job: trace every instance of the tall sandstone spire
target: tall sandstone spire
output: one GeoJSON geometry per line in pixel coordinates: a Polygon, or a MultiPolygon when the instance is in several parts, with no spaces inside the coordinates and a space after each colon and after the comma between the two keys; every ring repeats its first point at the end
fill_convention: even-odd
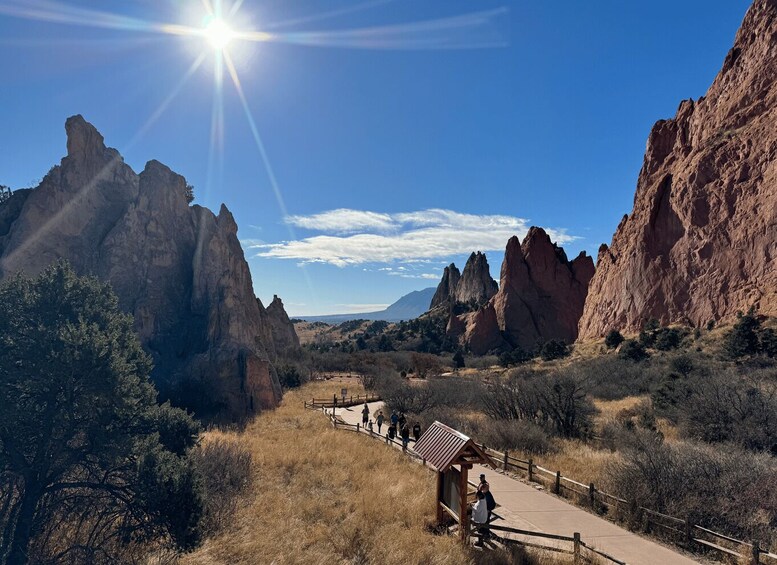
{"type": "Polygon", "coordinates": [[[430,310],[443,306],[448,305],[455,300],[456,287],[461,276],[460,272],[453,262],[450,265],[444,268],[443,275],[430,304],[430,310]]]}
{"type": "Polygon", "coordinates": [[[558,339],[570,343],[577,337],[577,325],[582,312],[590,280],[594,273],[593,260],[583,252],[570,263],[563,249],[556,245],[542,228],[531,227],[522,244],[515,235],[508,241],[501,269],[499,290],[485,305],[456,324],[448,323],[451,330],[463,331],[460,339],[474,354],[482,354],[495,349],[515,347],[530,349],[547,340],[558,339]]]}
{"type": "MultiPolygon", "coordinates": [[[[57,259],[67,259],[79,274],[92,274],[111,283],[123,310],[132,314],[140,341],[155,363],[152,377],[161,392],[205,417],[241,419],[260,409],[274,407],[281,399],[281,390],[271,362],[276,356],[273,333],[284,333],[264,320],[268,315],[255,299],[251,276],[237,237],[237,226],[231,213],[223,204],[217,216],[205,208],[187,203],[185,179],[157,161],[150,161],[139,175],[132,171],[115,149],[107,148],[100,133],[79,115],[66,120],[67,156],[45,176],[37,188],[15,191],[9,200],[0,205],[0,279],[20,271],[32,276],[57,259]]],[[[280,326],[287,320],[275,305],[270,314],[280,326]]],[[[293,347],[295,342],[289,334],[285,340],[293,347]]]]}
{"type": "Polygon", "coordinates": [[[485,253],[478,251],[471,253],[467,261],[464,270],[460,273],[457,267],[452,263],[444,269],[443,276],[432,299],[430,310],[462,304],[470,306],[478,306],[486,302],[496,293],[498,286],[491,276],[488,262],[485,253]]]}
{"type": "Polygon", "coordinates": [[[498,291],[498,286],[495,280],[491,277],[489,265],[485,254],[478,251],[472,253],[468,259],[456,289],[455,295],[457,303],[472,304],[480,305],[488,301],[498,291]]]}
{"type": "Polygon", "coordinates": [[[657,121],[650,134],[643,164],[638,180],[633,211],[620,222],[609,247],[603,244],[580,326],[580,339],[599,337],[611,329],[637,331],[649,317],[664,323],[678,322],[698,326],[710,320],[726,320],[754,306],[763,314],[777,315],[777,85],[777,0],[756,0],[748,11],[720,71],[704,98],[682,101],[674,119],[657,121]]]}

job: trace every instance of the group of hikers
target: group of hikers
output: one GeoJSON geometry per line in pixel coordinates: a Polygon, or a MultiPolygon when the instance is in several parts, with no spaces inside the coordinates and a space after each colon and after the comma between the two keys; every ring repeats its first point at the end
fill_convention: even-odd
{"type": "MultiPolygon", "coordinates": [[[[415,421],[411,428],[404,413],[399,413],[392,411],[389,420],[388,431],[388,438],[392,440],[398,436],[402,438],[403,447],[407,448],[412,433],[413,438],[416,442],[420,439],[421,433],[421,426],[419,422],[415,421]]],[[[370,418],[370,411],[366,402],[362,410],[362,425],[371,431],[375,428],[372,427],[377,424],[377,431],[380,435],[382,426],[386,420],[382,410],[379,410],[374,422],[370,418]]]]}
{"type": "MultiPolygon", "coordinates": [[[[480,474],[480,482],[477,488],[476,499],[471,508],[471,515],[473,523],[477,525],[480,536],[476,545],[482,545],[484,539],[491,537],[488,525],[491,520],[492,511],[496,508],[496,503],[485,474],[480,474]]],[[[393,440],[397,435],[397,430],[402,439],[403,447],[406,449],[410,439],[411,429],[404,414],[392,411],[389,419],[388,438],[393,440]]],[[[378,434],[380,434],[385,418],[382,410],[379,410],[374,422],[370,417],[370,409],[366,402],[362,410],[362,423],[364,427],[372,432],[376,423],[378,434]]],[[[418,441],[421,435],[421,425],[416,420],[412,427],[413,440],[418,441]]]]}

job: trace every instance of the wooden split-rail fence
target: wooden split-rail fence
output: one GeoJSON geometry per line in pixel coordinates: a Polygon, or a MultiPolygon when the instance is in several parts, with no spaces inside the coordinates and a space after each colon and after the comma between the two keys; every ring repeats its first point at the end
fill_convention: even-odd
{"type": "Polygon", "coordinates": [[[324,408],[332,408],[351,407],[360,404],[375,402],[382,399],[376,395],[366,394],[362,395],[339,397],[333,394],[333,397],[325,399],[316,399],[314,398],[310,401],[304,401],[304,407],[306,408],[318,410],[324,408]]]}
{"type": "MultiPolygon", "coordinates": [[[[692,551],[702,549],[719,553],[753,565],[777,565],[777,554],[761,547],[758,541],[747,542],[709,529],[693,523],[689,518],[681,519],[647,508],[597,489],[594,483],[584,484],[562,475],[561,471],[553,471],[537,464],[531,459],[524,460],[511,455],[509,451],[499,452],[481,444],[477,444],[506,472],[518,472],[525,475],[528,481],[545,485],[556,495],[567,497],[598,512],[603,511],[617,518],[627,517],[646,532],[656,534],[692,551]]],[[[326,412],[335,427],[364,433],[401,447],[407,454],[425,464],[415,452],[406,448],[400,440],[380,437],[375,431],[365,429],[358,424],[350,424],[324,409],[333,407],[333,400],[314,400],[305,403],[305,408],[320,409],[326,412]]],[[[349,406],[382,400],[374,395],[361,395],[348,400],[349,404],[342,404],[342,400],[338,398],[339,406],[349,406]]],[[[600,555],[615,563],[623,563],[609,556],[600,555]]],[[[546,537],[551,535],[530,532],[537,537],[546,537]]],[[[594,550],[584,544],[580,547],[594,550]]],[[[574,538],[564,538],[568,542],[574,538]]],[[[521,533],[527,536],[531,533],[521,533]]]]}
{"type": "Polygon", "coordinates": [[[648,533],[654,533],[690,550],[704,549],[718,552],[755,565],[767,563],[777,564],[777,554],[761,548],[757,541],[747,542],[714,531],[695,524],[689,519],[682,519],[664,514],[599,490],[593,483],[585,484],[566,477],[559,471],[553,471],[534,463],[532,459],[525,460],[513,456],[507,451],[501,452],[479,445],[483,450],[497,462],[504,471],[525,474],[527,480],[546,485],[555,494],[575,499],[580,503],[597,511],[604,511],[616,517],[628,517],[648,533]]]}
{"type": "MultiPolygon", "coordinates": [[[[540,532],[516,529],[505,526],[488,525],[492,539],[504,546],[514,544],[573,555],[573,564],[578,565],[585,563],[597,563],[604,559],[617,565],[627,565],[626,563],[596,549],[582,541],[580,534],[576,532],[571,536],[564,536],[540,532]],[[556,543],[552,543],[507,537],[506,534],[518,535],[522,538],[535,538],[571,544],[568,548],[556,543]],[[494,534],[495,530],[503,534],[494,534]]],[[[315,399],[304,403],[305,408],[322,411],[329,419],[334,428],[366,434],[387,444],[393,444],[401,448],[403,452],[422,465],[426,466],[426,460],[406,445],[401,440],[389,438],[387,433],[384,437],[372,429],[363,427],[359,424],[350,424],[336,414],[336,407],[354,406],[365,402],[363,397],[353,397],[352,404],[344,404],[338,399],[338,406],[333,406],[332,401],[323,401],[315,399]]],[[[468,481],[469,489],[468,496],[469,502],[474,501],[477,487],[474,482],[468,481]]],[[[470,535],[476,537],[481,536],[476,525],[470,529],[470,535]]],[[[377,397],[372,397],[367,402],[374,402],[381,399],[377,397]]]]}

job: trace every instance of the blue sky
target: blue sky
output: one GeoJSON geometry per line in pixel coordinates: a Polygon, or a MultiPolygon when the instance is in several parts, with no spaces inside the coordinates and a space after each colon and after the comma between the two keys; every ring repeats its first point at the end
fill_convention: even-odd
{"type": "Polygon", "coordinates": [[[196,202],[216,211],[223,201],[236,217],[258,296],[266,302],[279,293],[291,314],[323,314],[377,309],[410,291],[434,285],[444,265],[454,261],[461,267],[470,250],[485,250],[497,280],[506,239],[536,224],[549,229],[571,257],[583,250],[595,256],[599,243],[608,242],[623,214],[629,212],[648,134],[655,120],[672,117],[682,99],[702,96],[719,69],[750,1],[741,0],[625,2],[621,0],[502,2],[488,0],[244,1],[229,22],[233,29],[274,33],[272,41],[252,42],[234,39],[227,47],[284,205],[278,200],[244,108],[227,70],[223,75],[223,134],[213,137],[215,51],[202,36],[168,35],[139,21],[202,27],[206,13],[200,0],[140,0],[117,3],[91,1],[0,0],[0,77],[0,109],[4,134],[0,149],[0,183],[19,189],[35,183],[65,154],[64,119],[81,112],[137,172],[151,159],[159,159],[195,185],[196,202]],[[201,53],[204,61],[180,88],[182,78],[201,53]],[[124,18],[90,12],[109,7],[124,18]]]}

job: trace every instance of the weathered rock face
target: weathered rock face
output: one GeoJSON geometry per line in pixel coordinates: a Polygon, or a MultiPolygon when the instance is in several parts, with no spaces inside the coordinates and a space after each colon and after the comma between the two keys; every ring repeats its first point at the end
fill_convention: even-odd
{"type": "Polygon", "coordinates": [[[432,299],[430,306],[430,310],[447,305],[455,301],[455,294],[458,283],[461,276],[460,272],[453,262],[449,266],[444,268],[443,276],[432,299]]]}
{"type": "Polygon", "coordinates": [[[482,305],[497,293],[498,286],[495,280],[491,277],[486,255],[478,251],[470,255],[455,290],[455,299],[457,303],[482,305]]]}
{"type": "MultiPolygon", "coordinates": [[[[133,314],[140,340],[155,362],[153,377],[162,395],[194,409],[199,415],[241,419],[259,409],[276,406],[282,392],[270,360],[275,357],[274,331],[280,335],[284,320],[274,307],[273,314],[263,313],[254,296],[250,273],[236,234],[238,229],[231,214],[223,205],[217,217],[204,207],[187,205],[185,179],[154,160],[138,175],[126,164],[116,150],[105,147],[102,136],[79,115],[66,120],[68,155],[45,176],[38,188],[15,192],[10,200],[0,206],[0,279],[20,270],[32,276],[59,258],[67,259],[79,273],[92,273],[111,283],[123,310],[133,314]],[[277,321],[269,324],[262,319],[263,314],[277,321]]],[[[285,335],[283,346],[294,339],[285,335]]]]}
{"type": "Polygon", "coordinates": [[[620,223],[610,246],[600,248],[597,268],[580,325],[580,339],[602,336],[611,329],[637,331],[649,317],[665,323],[679,322],[699,326],[710,320],[727,320],[754,305],[762,314],[777,315],[777,143],[777,0],[756,0],[749,10],[718,75],[703,99],[682,101],[674,119],[657,122],[651,131],[637,186],[633,211],[620,223]]]}
{"type": "Polygon", "coordinates": [[[491,277],[486,255],[478,251],[471,254],[461,274],[458,269],[453,263],[444,269],[443,276],[430,305],[430,310],[442,307],[448,308],[458,305],[463,305],[467,307],[475,307],[486,303],[497,291],[498,285],[491,277]]]}
{"type": "MultiPolygon", "coordinates": [[[[272,301],[265,311],[269,327],[271,332],[273,344],[278,355],[289,355],[299,350],[300,346],[300,342],[293,325],[285,310],[281,299],[275,294],[272,301]]],[[[259,302],[260,310],[264,309],[260,301],[259,302]]]]}
{"type": "Polygon", "coordinates": [[[532,349],[539,343],[552,339],[560,339],[568,343],[574,341],[577,336],[578,321],[582,313],[589,283],[594,273],[593,260],[583,252],[573,261],[569,262],[563,249],[552,243],[545,231],[540,228],[532,227],[521,245],[517,237],[512,237],[508,242],[501,270],[499,290],[488,303],[477,311],[467,315],[464,342],[475,354],[482,354],[497,348],[518,346],[527,349],[532,349]]]}

